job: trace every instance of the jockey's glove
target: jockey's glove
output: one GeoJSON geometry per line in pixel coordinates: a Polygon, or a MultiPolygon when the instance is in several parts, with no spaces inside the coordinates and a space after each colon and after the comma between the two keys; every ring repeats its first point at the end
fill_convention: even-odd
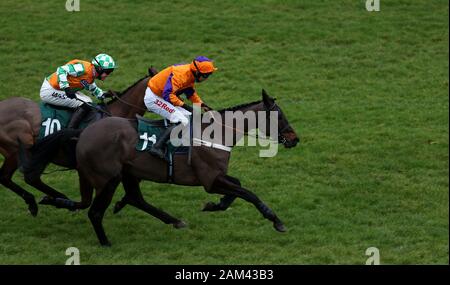
{"type": "Polygon", "coordinates": [[[65,94],[68,98],[73,99],[77,98],[76,97],[76,91],[68,87],[64,89],[65,94]]]}
{"type": "Polygon", "coordinates": [[[181,106],[181,107],[190,112],[193,113],[193,108],[189,105],[187,105],[186,103],[181,106]]]}

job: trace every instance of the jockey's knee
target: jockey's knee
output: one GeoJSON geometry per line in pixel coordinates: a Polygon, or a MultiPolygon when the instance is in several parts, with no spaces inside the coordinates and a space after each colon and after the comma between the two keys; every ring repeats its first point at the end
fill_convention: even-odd
{"type": "Polygon", "coordinates": [[[170,121],[173,124],[177,124],[181,123],[184,127],[188,125],[189,124],[189,120],[184,116],[179,116],[175,118],[171,118],[170,121]]]}
{"type": "Polygon", "coordinates": [[[188,125],[189,124],[189,120],[184,116],[183,116],[180,121],[181,121],[181,123],[184,127],[188,125]]]}

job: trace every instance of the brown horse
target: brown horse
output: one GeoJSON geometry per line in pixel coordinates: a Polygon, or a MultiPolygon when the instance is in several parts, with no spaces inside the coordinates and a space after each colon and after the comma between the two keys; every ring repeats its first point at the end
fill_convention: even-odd
{"type": "MultiPolygon", "coordinates": [[[[137,122],[117,117],[111,117],[99,121],[89,126],[81,133],[76,150],[79,175],[96,189],[96,195],[89,210],[88,215],[101,244],[108,246],[110,242],[106,236],[102,223],[104,213],[110,203],[116,188],[121,180],[125,188],[125,197],[115,205],[114,213],[118,212],[127,204],[138,207],[168,223],[172,223],[176,226],[175,222],[166,216],[158,209],[138,206],[143,200],[139,186],[140,180],[147,180],[164,183],[193,186],[203,186],[206,192],[224,195],[219,203],[208,202],[205,206],[203,211],[215,211],[227,209],[237,196],[253,204],[266,219],[270,220],[277,231],[284,232],[285,228],[282,222],[268,206],[264,203],[252,192],[242,187],[238,179],[227,175],[230,153],[223,148],[216,148],[204,145],[192,147],[191,159],[189,164],[187,155],[175,156],[173,176],[169,183],[167,167],[167,161],[153,156],[146,152],[139,152],[134,149],[139,136],[135,128],[137,122]]],[[[272,98],[263,90],[263,100],[219,111],[220,116],[224,117],[225,111],[262,111],[267,115],[266,119],[270,120],[269,114],[271,110],[278,114],[278,134],[270,134],[269,128],[263,131],[271,137],[277,137],[278,141],[288,148],[296,146],[299,140],[295,132],[289,124],[282,111],[272,98]]],[[[233,144],[250,131],[249,124],[245,124],[243,129],[239,130],[232,126],[221,124],[221,128],[231,130],[234,134],[233,144]]],[[[85,205],[84,199],[90,201],[92,194],[92,187],[80,187],[82,202],[74,205],[85,205]]],[[[204,130],[213,123],[202,123],[201,129],[204,130]]]]}
{"type": "MultiPolygon", "coordinates": [[[[38,208],[34,196],[12,181],[12,176],[18,168],[19,145],[21,144],[27,149],[31,148],[36,142],[39,132],[41,121],[41,117],[39,104],[31,100],[24,98],[14,97],[0,102],[0,152],[4,157],[4,161],[0,171],[0,183],[24,199],[28,206],[29,211],[33,216],[37,216],[38,208]]],[[[134,118],[136,114],[144,114],[146,110],[143,99],[149,78],[156,73],[156,69],[150,68],[149,75],[139,80],[106,104],[106,112],[114,116],[120,116],[126,118],[134,118]]],[[[25,175],[25,181],[30,185],[44,193],[51,198],[58,198],[67,199],[65,195],[57,191],[51,187],[43,183],[40,177],[44,169],[41,167],[38,171],[34,171],[32,175],[25,175]]],[[[68,167],[72,166],[71,160],[67,158],[64,151],[60,150],[54,158],[53,162],[58,165],[68,167]]]]}

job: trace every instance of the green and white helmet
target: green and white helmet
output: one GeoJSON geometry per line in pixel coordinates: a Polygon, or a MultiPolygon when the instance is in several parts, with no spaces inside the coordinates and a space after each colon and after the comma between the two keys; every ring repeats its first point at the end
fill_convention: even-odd
{"type": "Polygon", "coordinates": [[[99,54],[92,60],[92,64],[96,67],[103,70],[111,70],[116,68],[117,67],[115,62],[113,58],[111,56],[101,53],[103,54],[99,54]]]}

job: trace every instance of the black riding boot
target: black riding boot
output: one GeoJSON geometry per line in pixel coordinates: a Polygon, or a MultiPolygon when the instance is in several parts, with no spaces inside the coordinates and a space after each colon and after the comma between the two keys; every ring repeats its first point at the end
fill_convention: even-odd
{"type": "Polygon", "coordinates": [[[157,142],[153,144],[152,148],[148,151],[152,154],[157,156],[161,158],[164,158],[165,154],[164,152],[164,148],[165,144],[170,137],[170,135],[171,131],[178,125],[174,124],[176,125],[173,125],[164,130],[164,131],[157,140],[157,142]]]}
{"type": "Polygon", "coordinates": [[[89,112],[90,111],[90,107],[86,104],[83,104],[77,108],[74,112],[67,127],[68,128],[77,129],[79,124],[89,112]]]}

